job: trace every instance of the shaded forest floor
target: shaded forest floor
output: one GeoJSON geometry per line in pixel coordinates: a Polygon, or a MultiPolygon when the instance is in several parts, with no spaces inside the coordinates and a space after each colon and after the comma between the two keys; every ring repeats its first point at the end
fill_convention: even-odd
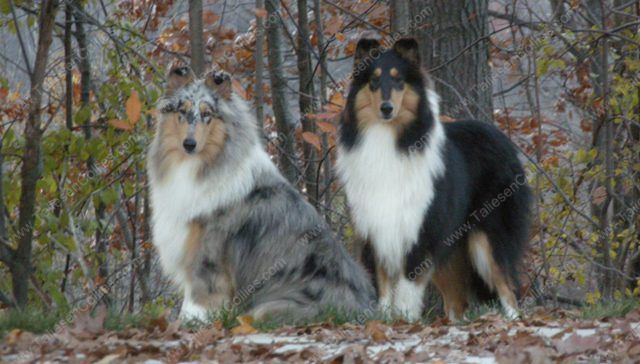
{"type": "Polygon", "coordinates": [[[57,326],[51,333],[37,335],[16,328],[5,333],[0,345],[0,362],[29,362],[112,363],[131,362],[166,363],[211,361],[228,362],[273,362],[292,361],[348,363],[367,362],[371,360],[394,363],[406,362],[513,363],[578,362],[638,362],[640,358],[640,309],[636,308],[615,317],[587,318],[584,312],[536,309],[523,320],[509,322],[493,312],[486,313],[465,324],[454,325],[440,318],[428,324],[388,323],[371,321],[363,325],[322,323],[299,327],[282,327],[274,329],[256,329],[248,319],[240,316],[234,328],[220,321],[198,327],[183,325],[178,321],[169,322],[162,317],[150,319],[143,324],[119,328],[108,328],[106,313],[76,315],[72,323],[57,326]]]}

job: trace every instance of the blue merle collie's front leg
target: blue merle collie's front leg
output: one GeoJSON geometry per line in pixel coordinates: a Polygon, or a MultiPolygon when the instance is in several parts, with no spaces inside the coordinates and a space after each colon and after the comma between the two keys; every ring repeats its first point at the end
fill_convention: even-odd
{"type": "Polygon", "coordinates": [[[184,298],[180,314],[181,318],[187,320],[194,319],[205,321],[211,313],[219,311],[228,307],[233,293],[232,281],[225,266],[222,249],[209,246],[205,248],[203,244],[205,236],[204,232],[205,226],[201,221],[194,221],[189,226],[189,233],[186,244],[186,250],[183,265],[187,270],[184,287],[184,298]]]}

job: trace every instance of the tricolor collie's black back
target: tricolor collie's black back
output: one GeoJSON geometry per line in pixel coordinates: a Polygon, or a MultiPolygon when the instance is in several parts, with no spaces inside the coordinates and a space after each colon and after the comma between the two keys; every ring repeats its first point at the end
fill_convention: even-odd
{"type": "Polygon", "coordinates": [[[495,127],[479,121],[460,121],[443,124],[439,121],[439,99],[421,68],[417,42],[412,39],[400,39],[389,49],[384,51],[377,40],[363,39],[358,42],[354,64],[353,80],[341,122],[338,162],[338,169],[345,188],[356,230],[373,253],[380,305],[413,320],[420,318],[423,308],[423,293],[431,280],[442,294],[448,316],[453,320],[461,318],[470,300],[487,290],[499,299],[508,317],[518,317],[517,302],[514,291],[517,286],[517,269],[528,238],[530,193],[524,171],[511,142],[495,127]]]}

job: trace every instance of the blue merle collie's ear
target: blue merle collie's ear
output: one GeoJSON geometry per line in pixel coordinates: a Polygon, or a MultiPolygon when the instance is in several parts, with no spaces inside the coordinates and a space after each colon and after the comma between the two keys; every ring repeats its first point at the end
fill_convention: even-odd
{"type": "Polygon", "coordinates": [[[354,67],[359,68],[361,63],[364,63],[366,68],[366,65],[371,64],[373,60],[379,56],[380,52],[380,44],[379,40],[370,38],[361,38],[358,42],[356,48],[354,58],[354,67]]]}
{"type": "Polygon", "coordinates": [[[167,77],[167,87],[166,94],[169,95],[173,94],[175,91],[185,86],[193,81],[195,77],[192,71],[188,66],[182,65],[175,65],[170,68],[167,77]]]}
{"type": "Polygon", "coordinates": [[[393,46],[394,51],[400,55],[403,58],[413,64],[419,66],[421,62],[419,52],[419,47],[417,41],[413,38],[402,38],[395,42],[393,46]]]}
{"type": "Polygon", "coordinates": [[[208,88],[215,92],[215,94],[223,99],[227,100],[231,97],[232,89],[232,83],[231,78],[229,74],[223,71],[211,71],[205,75],[205,83],[208,88]]]}

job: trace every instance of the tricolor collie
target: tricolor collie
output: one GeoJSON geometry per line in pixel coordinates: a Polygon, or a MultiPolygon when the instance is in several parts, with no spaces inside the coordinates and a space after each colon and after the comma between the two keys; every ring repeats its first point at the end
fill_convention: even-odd
{"type": "Polygon", "coordinates": [[[471,298],[487,299],[486,293],[499,299],[508,317],[518,317],[517,301],[513,291],[517,284],[517,268],[528,237],[530,191],[526,184],[525,174],[511,142],[495,127],[478,121],[461,121],[443,124],[439,120],[439,97],[428,85],[427,75],[421,71],[417,42],[412,39],[400,39],[389,49],[384,51],[377,40],[361,39],[357,45],[352,83],[342,117],[337,167],[345,189],[356,231],[365,240],[373,258],[380,305],[415,321],[422,315],[424,290],[431,280],[442,294],[447,315],[453,320],[460,319],[471,298]]]}
{"type": "Polygon", "coordinates": [[[153,241],[159,253],[163,269],[185,293],[180,317],[205,319],[208,312],[225,309],[251,314],[258,319],[269,317],[295,320],[312,316],[326,306],[347,311],[358,311],[368,308],[375,299],[375,291],[363,269],[351,259],[320,216],[280,174],[262,147],[256,123],[245,102],[232,91],[228,74],[212,72],[203,79],[194,79],[188,67],[178,67],[170,70],[167,95],[158,103],[160,112],[156,133],[148,154],[148,170],[152,203],[153,241]]]}

